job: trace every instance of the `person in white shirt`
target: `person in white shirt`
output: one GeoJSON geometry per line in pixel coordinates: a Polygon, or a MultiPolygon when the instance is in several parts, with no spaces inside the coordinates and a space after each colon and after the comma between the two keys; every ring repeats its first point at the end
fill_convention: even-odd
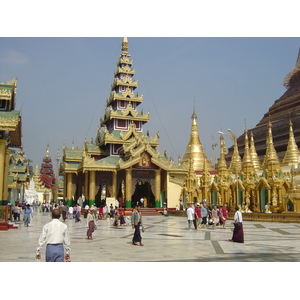
{"type": "Polygon", "coordinates": [[[44,225],[39,239],[38,244],[36,255],[36,259],[41,259],[41,252],[42,248],[45,243],[47,244],[46,253],[46,262],[63,262],[65,257],[65,261],[70,261],[70,239],[67,225],[59,221],[60,216],[60,212],[57,208],[52,211],[52,221],[44,225]],[[64,258],[64,249],[66,253],[64,258]]]}
{"type": "Polygon", "coordinates": [[[74,207],[70,206],[68,211],[69,215],[69,219],[73,219],[73,208],[74,207]]]}
{"type": "Polygon", "coordinates": [[[187,210],[186,213],[187,211],[188,225],[188,229],[191,230],[192,225],[195,218],[194,214],[194,210],[191,204],[190,206],[187,210]]]}
{"type": "Polygon", "coordinates": [[[234,229],[232,237],[232,239],[228,241],[235,242],[244,243],[244,238],[243,223],[242,214],[238,207],[235,207],[236,213],[235,211],[234,220],[234,229]]]}

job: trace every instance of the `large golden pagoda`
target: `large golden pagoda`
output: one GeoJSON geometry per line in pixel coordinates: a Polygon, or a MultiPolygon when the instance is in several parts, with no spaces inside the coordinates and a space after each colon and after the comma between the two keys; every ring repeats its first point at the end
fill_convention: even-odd
{"type": "Polygon", "coordinates": [[[188,165],[190,163],[190,159],[192,156],[193,164],[193,168],[197,173],[202,172],[202,171],[206,162],[208,172],[209,171],[215,171],[214,167],[212,166],[210,160],[209,162],[207,158],[200,140],[197,121],[197,115],[194,107],[194,110],[192,116],[192,121],[190,137],[189,142],[186,148],[186,151],[184,155],[182,160],[182,164],[185,164],[184,163],[188,165]]]}

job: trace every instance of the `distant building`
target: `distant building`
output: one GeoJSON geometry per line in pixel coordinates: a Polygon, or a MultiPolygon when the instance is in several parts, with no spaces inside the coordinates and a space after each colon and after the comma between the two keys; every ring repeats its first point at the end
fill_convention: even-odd
{"type": "Polygon", "coordinates": [[[21,120],[20,111],[15,110],[16,100],[17,79],[16,78],[12,80],[4,83],[0,83],[0,205],[6,205],[9,200],[9,185],[14,184],[17,190],[19,182],[18,172],[16,172],[13,180],[14,182],[9,181],[9,174],[10,158],[11,152],[10,148],[22,148],[22,135],[21,131],[22,127],[21,120]]]}

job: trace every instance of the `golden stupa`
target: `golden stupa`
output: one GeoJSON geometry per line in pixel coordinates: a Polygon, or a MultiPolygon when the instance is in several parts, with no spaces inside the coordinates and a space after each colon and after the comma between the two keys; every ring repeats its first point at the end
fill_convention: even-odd
{"type": "Polygon", "coordinates": [[[182,162],[184,164],[189,164],[191,157],[193,160],[193,169],[197,172],[202,172],[204,168],[204,164],[206,161],[206,166],[208,171],[215,171],[210,161],[208,161],[202,145],[200,139],[198,130],[197,117],[197,116],[194,109],[192,116],[192,123],[189,143],[188,144],[186,148],[186,151],[183,157],[182,162]]]}

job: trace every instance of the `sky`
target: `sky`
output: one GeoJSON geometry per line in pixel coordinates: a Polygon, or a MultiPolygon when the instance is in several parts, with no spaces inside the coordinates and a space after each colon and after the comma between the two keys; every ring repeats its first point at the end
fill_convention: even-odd
{"type": "MultiPolygon", "coordinates": [[[[129,52],[133,61],[133,67],[136,71],[134,78],[139,84],[136,91],[144,96],[143,102],[137,109],[150,113],[150,121],[144,125],[144,132],[149,131],[152,137],[159,131],[160,138],[159,152],[165,152],[177,162],[179,156],[183,157],[187,147],[191,130],[191,118],[194,108],[197,115],[200,139],[208,158],[215,159],[219,158],[219,146],[212,150],[212,144],[219,144],[219,130],[229,134],[228,129],[238,136],[243,133],[244,128],[251,129],[256,125],[274,102],[286,91],[283,82],[285,76],[295,65],[300,44],[300,37],[129,37],[129,52]]],[[[33,161],[32,166],[41,163],[49,143],[50,155],[54,163],[58,151],[61,155],[63,145],[70,149],[73,140],[75,146],[81,149],[85,138],[89,141],[96,136],[109,94],[118,58],[121,52],[122,37],[0,37],[0,82],[5,82],[17,77],[18,81],[16,110],[21,110],[23,127],[23,145],[27,158],[33,161]]],[[[232,140],[226,139],[227,148],[232,145],[232,140]]]]}

